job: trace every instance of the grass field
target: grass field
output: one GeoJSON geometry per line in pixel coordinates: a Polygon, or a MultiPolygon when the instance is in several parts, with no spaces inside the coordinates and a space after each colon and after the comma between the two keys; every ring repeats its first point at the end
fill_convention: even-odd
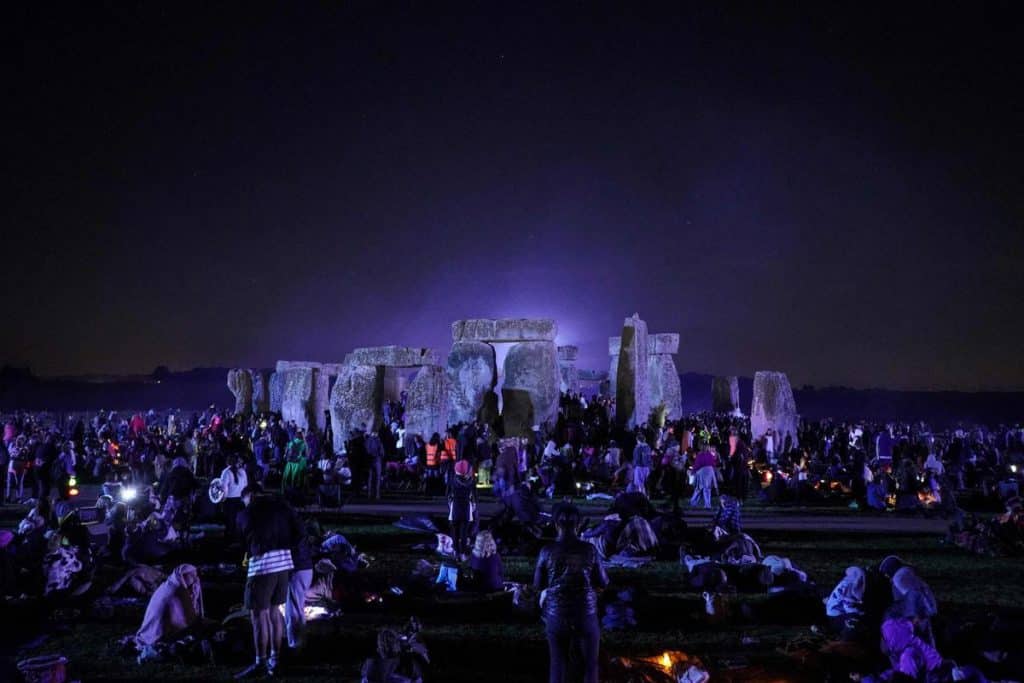
{"type": "MultiPolygon", "coordinates": [[[[546,676],[546,646],[539,621],[518,615],[507,603],[442,597],[433,603],[394,598],[380,606],[349,610],[338,622],[316,631],[300,661],[287,663],[282,680],[358,681],[358,664],[373,651],[377,629],[385,625],[400,626],[410,614],[420,617],[433,661],[432,680],[454,683],[478,681],[484,672],[510,682],[542,681],[546,676]]],[[[754,623],[735,617],[723,623],[707,624],[699,594],[681,588],[683,570],[673,561],[661,561],[637,570],[610,570],[614,585],[641,585],[648,595],[637,605],[638,630],[603,634],[602,657],[656,655],[666,650],[680,650],[700,658],[715,674],[714,680],[783,681],[826,680],[823,666],[862,670],[871,662],[791,658],[780,651],[795,639],[810,637],[810,619],[793,610],[771,610],[772,601],[765,595],[741,595],[736,599],[762,607],[765,615],[754,623]]],[[[1004,588],[1021,585],[1024,578],[1019,560],[979,558],[942,544],[940,537],[898,534],[845,534],[802,532],[757,532],[755,536],[765,553],[788,556],[827,592],[849,564],[871,565],[892,553],[919,567],[933,588],[944,613],[970,618],[996,610],[1024,611],[1021,592],[1004,588]]],[[[85,680],[224,680],[247,661],[241,656],[223,659],[216,666],[194,667],[164,663],[139,666],[116,650],[114,640],[137,630],[145,605],[119,610],[114,618],[100,621],[89,617],[86,610],[28,654],[61,653],[69,658],[72,676],[85,680]]],[[[364,575],[371,585],[382,589],[408,574],[421,555],[409,547],[425,537],[393,527],[387,520],[324,514],[323,527],[338,530],[375,559],[364,575]]],[[[242,579],[203,578],[207,615],[218,620],[242,599],[242,579]]],[[[533,557],[504,557],[506,579],[527,583],[532,576],[533,557]]],[[[9,607],[14,623],[22,623],[27,632],[48,628],[41,620],[38,607],[9,607]]],[[[218,541],[209,538],[202,561],[218,562],[218,541]]]]}

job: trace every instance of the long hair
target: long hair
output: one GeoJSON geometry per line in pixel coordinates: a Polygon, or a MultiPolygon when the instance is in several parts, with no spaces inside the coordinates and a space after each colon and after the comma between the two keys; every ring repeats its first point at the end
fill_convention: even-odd
{"type": "Polygon", "coordinates": [[[479,532],[476,536],[475,543],[472,551],[473,555],[482,558],[487,558],[497,553],[497,547],[491,532],[485,530],[479,532]]]}

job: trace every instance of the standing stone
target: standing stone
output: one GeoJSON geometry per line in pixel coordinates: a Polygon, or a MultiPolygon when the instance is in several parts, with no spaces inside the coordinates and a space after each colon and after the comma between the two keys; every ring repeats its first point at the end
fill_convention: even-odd
{"type": "Polygon", "coordinates": [[[450,424],[469,422],[481,417],[481,411],[488,402],[489,396],[493,396],[495,403],[497,397],[493,392],[497,379],[496,353],[494,347],[487,343],[475,341],[461,341],[454,343],[448,357],[446,369],[449,386],[448,411],[448,420],[450,424]]]}
{"type": "MultiPolygon", "coordinates": [[[[284,420],[293,420],[303,429],[326,429],[325,413],[329,407],[329,397],[332,379],[340,372],[342,365],[333,363],[325,363],[305,361],[289,361],[279,360],[276,365],[276,373],[281,379],[281,412],[284,420]]],[[[273,382],[271,388],[271,403],[273,407],[273,382]]]]}
{"type": "Polygon", "coordinates": [[[774,429],[776,436],[776,450],[781,453],[786,435],[790,436],[794,447],[798,445],[797,434],[798,417],[795,401],[789,381],[785,373],[770,371],[759,371],[755,373],[753,388],[753,396],[750,416],[752,437],[756,440],[764,436],[768,429],[774,429]]]}
{"type": "Polygon", "coordinates": [[[434,433],[443,434],[448,424],[449,383],[445,368],[438,366],[424,366],[419,370],[409,386],[404,422],[408,434],[419,434],[428,441],[434,433]]]}
{"type": "Polygon", "coordinates": [[[533,424],[554,423],[557,414],[560,395],[560,373],[557,360],[557,350],[553,341],[519,342],[510,348],[504,363],[504,382],[502,390],[503,408],[503,420],[506,436],[527,436],[533,424]]]}
{"type": "Polygon", "coordinates": [[[558,361],[560,372],[560,390],[564,393],[578,393],[580,389],[579,374],[576,366],[576,362],[578,355],[578,346],[557,346],[558,361]]]}
{"type": "Polygon", "coordinates": [[[342,367],[331,391],[330,406],[335,452],[342,452],[351,431],[358,429],[374,429],[379,426],[381,419],[380,409],[382,398],[384,375],[384,367],[353,365],[342,367]]]}
{"type": "Polygon", "coordinates": [[[738,414],[739,410],[739,391],[738,378],[735,376],[713,377],[712,384],[712,411],[716,413],[727,414],[738,414]]]}
{"type": "Polygon", "coordinates": [[[255,414],[263,414],[270,411],[270,381],[271,373],[266,370],[251,370],[253,388],[252,395],[252,409],[255,414]]]}
{"type": "Polygon", "coordinates": [[[648,383],[650,399],[649,405],[651,410],[658,406],[663,404],[666,409],[665,417],[670,420],[678,420],[682,415],[682,402],[680,377],[672,355],[667,353],[648,355],[648,383]]]}
{"type": "Polygon", "coordinates": [[[235,402],[234,413],[240,415],[246,415],[250,414],[252,404],[253,388],[253,382],[252,373],[246,369],[233,369],[228,371],[227,380],[227,386],[235,398],[235,402]]]}
{"type": "Polygon", "coordinates": [[[282,372],[274,372],[270,374],[269,387],[269,392],[270,408],[271,412],[280,414],[282,410],[282,405],[284,389],[284,376],[282,372]]]}
{"type": "Polygon", "coordinates": [[[650,402],[648,378],[648,337],[646,323],[636,315],[625,319],[621,339],[621,348],[617,370],[616,393],[616,420],[620,426],[631,428],[647,421],[650,414],[650,402]]]}
{"type": "Polygon", "coordinates": [[[278,374],[283,375],[282,394],[282,405],[281,409],[282,417],[286,422],[294,422],[299,429],[307,430],[317,424],[317,411],[316,391],[319,378],[317,369],[309,367],[279,371],[278,374]]]}
{"type": "Polygon", "coordinates": [[[621,349],[621,337],[616,336],[614,337],[609,337],[609,347],[610,363],[608,377],[608,387],[607,396],[616,397],[617,389],[617,377],[619,360],[619,356],[621,349]]]}

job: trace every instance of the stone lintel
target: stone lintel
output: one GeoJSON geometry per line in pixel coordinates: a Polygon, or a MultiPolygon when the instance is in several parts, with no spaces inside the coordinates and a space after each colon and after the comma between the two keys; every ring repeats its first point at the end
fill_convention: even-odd
{"type": "Polygon", "coordinates": [[[452,341],[512,342],[529,341],[553,341],[557,335],[557,322],[552,319],[533,319],[520,318],[516,319],[473,319],[459,320],[452,323],[452,341]]]}

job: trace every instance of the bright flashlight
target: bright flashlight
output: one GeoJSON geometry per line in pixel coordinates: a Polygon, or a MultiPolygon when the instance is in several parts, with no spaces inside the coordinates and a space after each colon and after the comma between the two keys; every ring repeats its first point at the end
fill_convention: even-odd
{"type": "Polygon", "coordinates": [[[75,487],[77,484],[77,478],[74,476],[70,476],[68,482],[69,487],[75,487]]]}
{"type": "Polygon", "coordinates": [[[1018,469],[1017,465],[1016,464],[1012,464],[1010,467],[1012,473],[1017,473],[1018,469]]]}
{"type": "Polygon", "coordinates": [[[127,487],[121,490],[120,496],[123,502],[130,502],[134,500],[137,496],[137,492],[135,488],[127,487]]]}

